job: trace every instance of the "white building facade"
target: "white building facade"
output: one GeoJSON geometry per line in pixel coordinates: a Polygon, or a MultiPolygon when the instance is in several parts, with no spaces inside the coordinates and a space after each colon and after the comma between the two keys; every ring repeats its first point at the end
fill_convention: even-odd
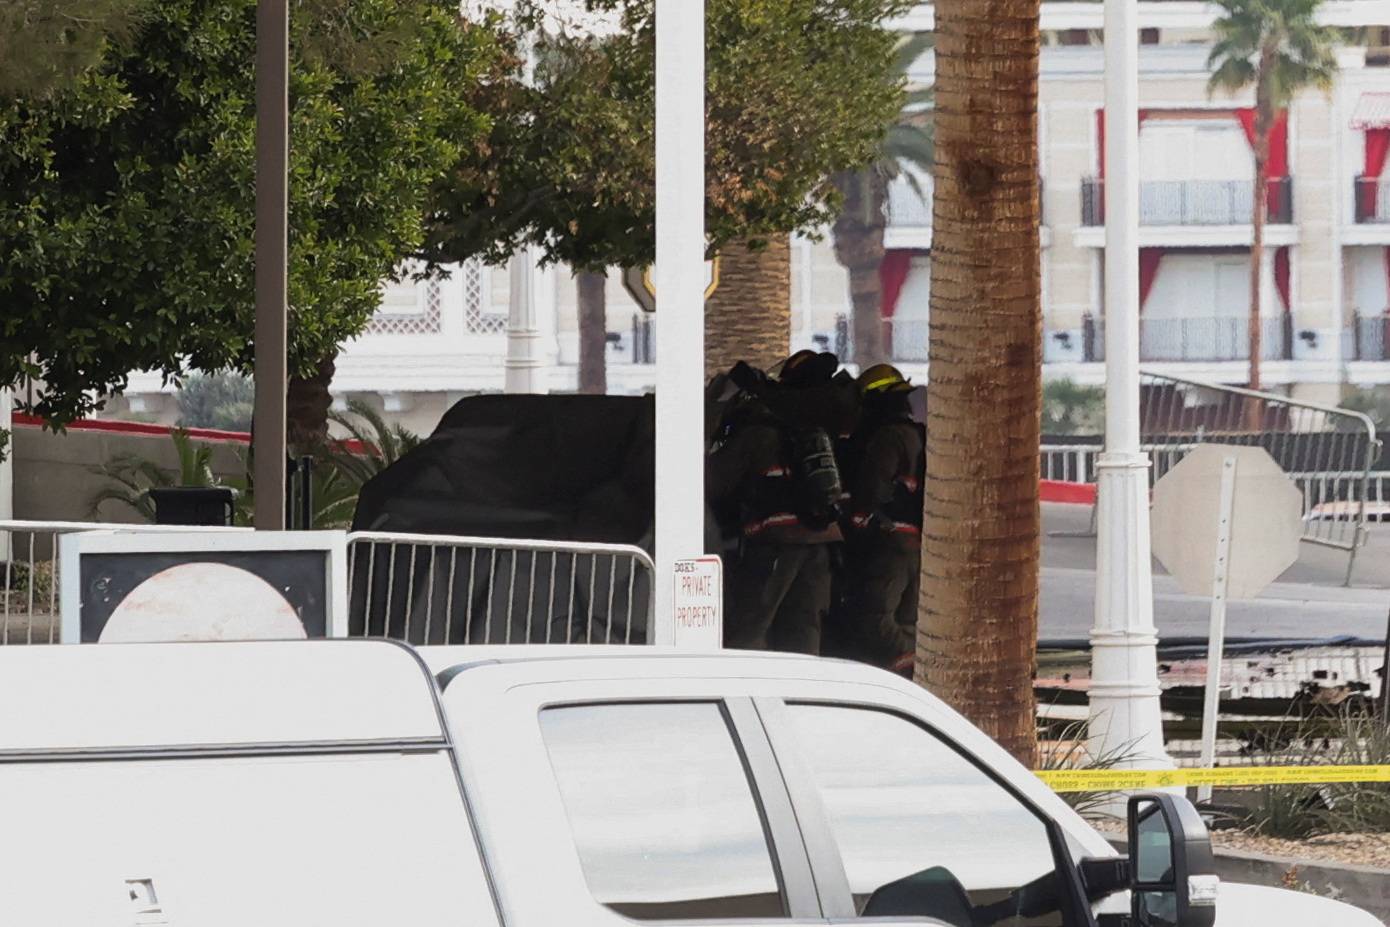
{"type": "MultiPolygon", "coordinates": [[[[1390,384],[1390,27],[1388,0],[1328,0],[1323,18],[1358,31],[1339,53],[1341,70],[1331,93],[1305,91],[1281,117],[1273,137],[1261,305],[1263,383],[1305,398],[1335,402],[1346,385],[1390,384]]],[[[1164,372],[1231,383],[1245,382],[1248,370],[1250,212],[1253,192],[1253,95],[1211,97],[1207,91],[1212,6],[1180,2],[1141,2],[1141,360],[1164,372]]],[[[1039,125],[1040,165],[1043,194],[1042,264],[1045,376],[1098,384],[1103,381],[1103,60],[1100,3],[1043,2],[1039,125]]],[[[508,268],[467,264],[440,279],[386,286],[381,308],[366,332],[342,349],[333,388],[336,398],[364,397],[410,428],[427,433],[444,410],[462,395],[503,389],[510,284],[508,268]]],[[[929,178],[921,178],[922,197],[904,180],[892,187],[883,277],[885,326],[894,359],[915,379],[926,379],[932,232],[929,178]]],[[[793,239],[790,346],[847,352],[851,327],[848,281],[826,232],[793,239]]],[[[531,270],[545,381],[551,391],[574,390],[577,370],[577,302],[574,278],[566,267],[531,270]]],[[[641,393],[654,384],[653,327],[659,320],[640,311],[613,272],[607,288],[609,391],[641,393]]],[[[158,378],[137,376],[114,406],[168,419],[173,398],[162,394],[158,378]]],[[[932,8],[923,4],[895,26],[905,31],[931,30],[932,8]]],[[[912,80],[930,84],[934,60],[930,52],[913,67],[912,80]]]]}

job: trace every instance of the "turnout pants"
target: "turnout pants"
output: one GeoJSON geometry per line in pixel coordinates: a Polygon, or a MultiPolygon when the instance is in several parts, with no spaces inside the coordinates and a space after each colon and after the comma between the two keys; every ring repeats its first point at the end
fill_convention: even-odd
{"type": "Polygon", "coordinates": [[[885,667],[915,649],[920,579],[920,551],[903,544],[900,539],[885,535],[858,540],[851,548],[847,574],[847,592],[840,618],[841,630],[851,654],[856,658],[885,667]]]}
{"type": "Polygon", "coordinates": [[[811,654],[819,654],[821,629],[830,604],[831,580],[829,551],[827,544],[788,544],[765,542],[747,542],[731,576],[724,644],[731,648],[773,650],[811,654]]]}

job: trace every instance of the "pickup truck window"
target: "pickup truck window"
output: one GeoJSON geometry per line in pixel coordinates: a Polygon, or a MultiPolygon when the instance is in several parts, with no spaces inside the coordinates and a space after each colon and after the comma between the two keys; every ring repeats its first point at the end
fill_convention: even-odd
{"type": "Polygon", "coordinates": [[[588,886],[597,901],[626,916],[644,920],[785,917],[786,909],[761,813],[733,734],[720,703],[605,703],[549,708],[540,713],[541,728],[588,886]]]}
{"type": "Polygon", "coordinates": [[[788,705],[794,736],[822,799],[860,917],[931,917],[959,927],[1059,927],[1066,924],[1047,827],[1037,814],[927,729],[892,713],[853,706],[788,705]]]}

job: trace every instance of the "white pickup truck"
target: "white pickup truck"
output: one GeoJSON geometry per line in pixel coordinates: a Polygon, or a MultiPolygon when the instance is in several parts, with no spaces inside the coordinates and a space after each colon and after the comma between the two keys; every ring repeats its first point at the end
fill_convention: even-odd
{"type": "Polygon", "coordinates": [[[435,927],[598,927],[679,921],[688,925],[933,924],[954,927],[1100,927],[1124,924],[1239,927],[1375,927],[1377,919],[1352,907],[1303,893],[1216,883],[1204,828],[1182,798],[1141,797],[1131,805],[1132,860],[1127,861],[1040,781],[938,700],[901,679],[857,664],[797,657],[728,653],[698,656],[650,648],[406,648],[383,641],[331,641],[0,647],[0,924],[28,927],[435,927]]]}

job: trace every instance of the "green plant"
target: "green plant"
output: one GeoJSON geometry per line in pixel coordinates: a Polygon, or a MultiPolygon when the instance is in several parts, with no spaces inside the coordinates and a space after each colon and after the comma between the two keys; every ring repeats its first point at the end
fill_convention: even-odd
{"type": "Polygon", "coordinates": [[[205,444],[193,442],[185,432],[176,429],[171,435],[178,461],[177,470],[166,469],[137,454],[121,454],[100,465],[90,468],[92,472],[107,478],[111,484],[101,489],[91,500],[89,512],[93,518],[100,518],[102,505],[110,501],[126,506],[151,523],[155,520],[155,509],[150,489],[173,487],[209,487],[225,485],[212,471],[212,448],[205,444]]]}
{"type": "Polygon", "coordinates": [[[1103,432],[1105,391],[1102,387],[1080,385],[1067,378],[1047,381],[1044,385],[1042,400],[1042,432],[1048,435],[1068,435],[1099,434],[1103,432]]]}
{"type": "MultiPolygon", "coordinates": [[[[359,494],[365,483],[422,442],[418,436],[399,425],[388,425],[377,410],[358,400],[349,400],[347,411],[330,413],[330,418],[344,433],[341,437],[331,438],[315,449],[311,483],[313,527],[318,528],[347,528],[351,523],[359,494]]],[[[249,501],[251,497],[249,492],[244,495],[248,502],[246,517],[249,524],[249,501]]]]}
{"type": "MultiPolygon", "coordinates": [[[[1295,840],[1326,833],[1365,832],[1390,832],[1390,783],[1331,783],[1318,785],[1266,785],[1245,790],[1249,803],[1238,822],[1251,832],[1295,840]]],[[[1291,719],[1247,746],[1245,751],[1256,766],[1381,765],[1390,763],[1390,729],[1358,702],[1353,702],[1308,718],[1291,719]]]]}
{"type": "MultiPolygon", "coordinates": [[[[1131,765],[1139,756],[1131,744],[1122,744],[1097,754],[1091,752],[1088,742],[1088,722],[1075,720],[1053,730],[1049,739],[1040,741],[1037,769],[1043,771],[1088,769],[1099,770],[1119,768],[1131,765]]],[[[1091,821],[1108,821],[1116,817],[1112,810],[1123,798],[1122,793],[1110,791],[1065,792],[1058,795],[1079,814],[1091,821]]]]}

